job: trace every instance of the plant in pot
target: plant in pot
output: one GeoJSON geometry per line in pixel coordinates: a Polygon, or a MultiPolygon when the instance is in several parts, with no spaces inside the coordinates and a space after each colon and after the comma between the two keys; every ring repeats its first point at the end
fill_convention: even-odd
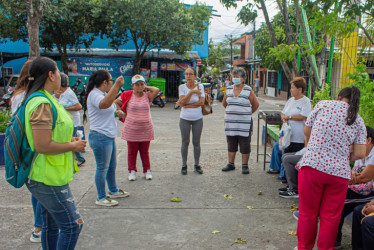
{"type": "Polygon", "coordinates": [[[1,111],[0,112],[0,166],[3,166],[4,164],[4,147],[5,133],[8,123],[10,122],[11,116],[10,110],[3,110],[1,111]]]}

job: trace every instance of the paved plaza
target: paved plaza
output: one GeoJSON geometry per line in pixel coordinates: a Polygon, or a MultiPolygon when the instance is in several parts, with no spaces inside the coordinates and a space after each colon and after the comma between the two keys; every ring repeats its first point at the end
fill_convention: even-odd
{"type": "MultiPolygon", "coordinates": [[[[96,191],[94,180],[95,163],[92,151],[88,146],[84,155],[87,161],[70,184],[79,210],[84,219],[84,225],[76,249],[142,249],[159,250],[174,249],[183,250],[206,249],[292,249],[297,243],[297,237],[291,233],[296,231],[297,223],[289,209],[298,203],[298,199],[286,199],[278,197],[278,189],[282,185],[275,175],[269,175],[264,172],[262,159],[256,164],[256,146],[257,136],[255,132],[252,139],[252,151],[249,164],[251,171],[249,175],[242,175],[240,154],[236,159],[237,170],[225,173],[220,170],[227,162],[227,148],[223,122],[224,110],[220,102],[215,101],[213,108],[214,114],[204,117],[204,125],[201,143],[202,150],[201,165],[204,171],[204,175],[198,175],[193,172],[193,152],[190,144],[188,164],[188,176],[180,175],[181,161],[180,150],[179,111],[174,109],[174,103],[168,103],[163,109],[152,105],[151,110],[155,131],[155,139],[151,144],[150,153],[153,181],[146,181],[143,177],[141,163],[138,158],[138,179],[133,182],[128,181],[127,162],[127,145],[119,136],[116,140],[117,144],[117,186],[131,193],[130,197],[118,200],[120,205],[111,209],[95,205],[96,191]],[[234,243],[239,238],[247,241],[242,244],[234,243]],[[177,196],[182,202],[170,202],[177,196]],[[231,195],[233,199],[225,199],[225,195],[231,195]]],[[[18,190],[12,187],[2,178],[0,185],[0,216],[1,220],[0,233],[0,249],[41,249],[40,244],[29,241],[33,223],[33,217],[29,191],[24,187],[18,190]]],[[[260,99],[260,110],[281,110],[281,103],[275,103],[270,100],[260,99]]],[[[345,224],[343,241],[344,249],[349,249],[350,233],[350,224],[345,224]]],[[[257,113],[254,114],[254,131],[257,132],[257,113]]],[[[4,177],[4,169],[0,167],[0,175],[4,177]]],[[[119,122],[118,136],[122,126],[119,122]]]]}

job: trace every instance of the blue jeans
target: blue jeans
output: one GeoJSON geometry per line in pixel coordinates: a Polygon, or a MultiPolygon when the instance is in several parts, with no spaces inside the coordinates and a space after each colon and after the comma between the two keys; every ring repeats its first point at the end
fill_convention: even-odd
{"type": "Polygon", "coordinates": [[[42,223],[42,231],[41,240],[43,249],[54,250],[59,250],[74,249],[83,225],[83,220],[77,209],[74,199],[68,184],[63,186],[49,186],[42,183],[30,180],[25,184],[32,194],[40,203],[41,207],[42,223]]]}
{"type": "Polygon", "coordinates": [[[89,144],[93,151],[95,157],[96,163],[96,167],[95,182],[97,190],[99,200],[105,199],[107,197],[105,189],[105,179],[107,182],[109,191],[112,193],[118,192],[118,189],[116,185],[115,175],[116,167],[116,149],[115,138],[111,138],[104,135],[95,131],[91,131],[89,134],[89,144]]]}
{"type": "MultiPolygon", "coordinates": [[[[80,162],[84,162],[85,160],[81,152],[75,152],[76,160],[80,162]]],[[[78,128],[79,127],[74,127],[73,136],[75,137],[78,135],[76,135],[78,128]]]]}
{"type": "Polygon", "coordinates": [[[33,209],[34,217],[34,227],[37,228],[42,228],[42,221],[41,210],[41,206],[37,199],[32,195],[31,196],[31,200],[33,209]]]}
{"type": "Polygon", "coordinates": [[[280,171],[281,170],[281,166],[282,162],[281,161],[283,153],[279,150],[279,144],[278,142],[274,144],[271,155],[271,159],[269,168],[276,171],[280,171]]]}

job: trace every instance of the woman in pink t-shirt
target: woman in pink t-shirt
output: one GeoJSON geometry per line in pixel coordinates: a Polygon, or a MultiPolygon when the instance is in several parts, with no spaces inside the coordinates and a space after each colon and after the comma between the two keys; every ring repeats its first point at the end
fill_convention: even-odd
{"type": "Polygon", "coordinates": [[[129,180],[133,182],[136,178],[137,167],[136,169],[136,161],[138,152],[139,150],[143,166],[143,172],[147,180],[151,180],[152,178],[150,167],[149,151],[150,141],[154,139],[154,132],[152,120],[150,112],[150,105],[153,99],[158,95],[159,89],[155,87],[146,86],[144,77],[140,75],[133,76],[131,81],[133,90],[130,92],[123,93],[115,102],[117,106],[117,110],[121,111],[121,115],[124,120],[124,126],[123,126],[121,138],[127,141],[128,147],[128,160],[129,180]]]}
{"type": "Polygon", "coordinates": [[[298,165],[299,171],[299,215],[297,232],[298,238],[298,244],[297,249],[313,249],[317,233],[318,217],[320,222],[317,245],[319,250],[333,250],[338,230],[340,219],[346,196],[348,186],[348,182],[351,177],[351,170],[348,162],[360,159],[365,157],[366,131],[363,119],[358,115],[360,92],[357,87],[346,87],[340,91],[337,101],[322,101],[317,104],[309,116],[306,122],[304,132],[308,142],[307,150],[298,165]]]}

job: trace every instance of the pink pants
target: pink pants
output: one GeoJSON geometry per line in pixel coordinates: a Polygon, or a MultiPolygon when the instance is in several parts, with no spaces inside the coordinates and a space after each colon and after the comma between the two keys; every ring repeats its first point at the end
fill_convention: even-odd
{"type": "Polygon", "coordinates": [[[150,164],[149,151],[150,141],[142,142],[127,142],[128,148],[128,169],[130,173],[133,170],[137,171],[136,165],[138,150],[140,154],[143,166],[143,173],[148,172],[146,171],[150,169],[150,164]]]}
{"type": "Polygon", "coordinates": [[[348,179],[330,175],[306,166],[305,166],[300,169],[298,176],[299,208],[299,215],[297,232],[298,238],[298,250],[304,249],[311,250],[314,246],[317,233],[318,217],[320,225],[317,246],[319,250],[334,250],[334,245],[336,238],[341,215],[344,205],[348,184],[348,179]]]}

